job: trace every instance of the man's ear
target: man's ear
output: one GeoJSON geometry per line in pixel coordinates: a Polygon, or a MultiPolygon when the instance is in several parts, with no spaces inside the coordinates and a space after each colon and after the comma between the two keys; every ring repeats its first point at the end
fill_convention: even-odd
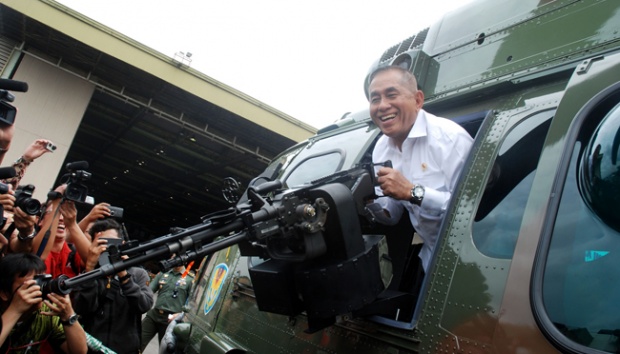
{"type": "Polygon", "coordinates": [[[424,94],[421,90],[417,90],[415,94],[416,104],[417,108],[420,109],[421,109],[424,103],[424,94]]]}
{"type": "Polygon", "coordinates": [[[4,291],[0,291],[0,299],[5,302],[8,302],[10,298],[10,294],[8,294],[4,291]]]}

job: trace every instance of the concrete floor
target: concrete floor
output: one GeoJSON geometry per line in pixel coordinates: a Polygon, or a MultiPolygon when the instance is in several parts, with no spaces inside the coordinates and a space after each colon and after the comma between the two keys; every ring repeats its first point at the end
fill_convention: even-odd
{"type": "Polygon", "coordinates": [[[149,343],[145,349],[145,350],[143,354],[158,354],[159,352],[159,343],[157,335],[149,342],[149,343]]]}

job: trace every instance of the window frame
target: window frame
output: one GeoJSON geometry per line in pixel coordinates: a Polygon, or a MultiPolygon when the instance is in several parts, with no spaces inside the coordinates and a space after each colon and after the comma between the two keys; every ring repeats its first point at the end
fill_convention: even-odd
{"type": "MultiPolygon", "coordinates": [[[[530,299],[534,318],[542,333],[549,339],[551,343],[563,352],[575,353],[610,354],[606,352],[574,342],[563,334],[553,323],[545,308],[543,294],[545,272],[554,229],[561,202],[562,197],[550,197],[542,227],[542,231],[533,265],[530,295],[530,299]]],[[[562,196],[569,171],[574,149],[583,127],[588,123],[588,119],[596,109],[620,94],[620,82],[616,82],[600,91],[587,101],[576,114],[566,134],[566,142],[563,148],[559,166],[553,182],[551,192],[551,196],[562,196]]]]}

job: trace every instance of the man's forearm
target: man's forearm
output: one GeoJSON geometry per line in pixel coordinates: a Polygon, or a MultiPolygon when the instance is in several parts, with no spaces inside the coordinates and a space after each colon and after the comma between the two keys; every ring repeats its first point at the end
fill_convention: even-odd
{"type": "Polygon", "coordinates": [[[66,338],[66,353],[71,354],[83,354],[87,353],[88,349],[86,339],[86,335],[80,323],[76,321],[73,325],[69,326],[64,325],[64,329],[66,338]]]}
{"type": "Polygon", "coordinates": [[[8,337],[13,328],[19,319],[21,314],[16,311],[10,306],[2,315],[1,320],[2,318],[2,323],[0,337],[0,346],[2,346],[8,337]]]}

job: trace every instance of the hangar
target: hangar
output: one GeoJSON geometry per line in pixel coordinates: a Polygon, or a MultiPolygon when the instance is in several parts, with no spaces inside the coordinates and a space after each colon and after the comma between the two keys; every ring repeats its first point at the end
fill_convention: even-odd
{"type": "Polygon", "coordinates": [[[22,182],[36,185],[35,198],[45,199],[46,192],[61,181],[67,162],[87,161],[92,178],[84,183],[96,202],[106,202],[125,209],[124,220],[133,239],[145,239],[167,233],[170,226],[186,227],[200,222],[200,216],[228,207],[220,192],[224,177],[233,177],[244,186],[264,169],[269,161],[284,149],[314,134],[316,129],[189,67],[182,61],[155,51],[54,1],[48,0],[0,0],[0,77],[28,82],[29,89],[26,93],[12,92],[16,99],[11,104],[18,108],[13,143],[3,162],[4,167],[19,157],[25,148],[38,137],[53,140],[59,148],[52,154],[46,154],[31,164],[22,182]]]}

